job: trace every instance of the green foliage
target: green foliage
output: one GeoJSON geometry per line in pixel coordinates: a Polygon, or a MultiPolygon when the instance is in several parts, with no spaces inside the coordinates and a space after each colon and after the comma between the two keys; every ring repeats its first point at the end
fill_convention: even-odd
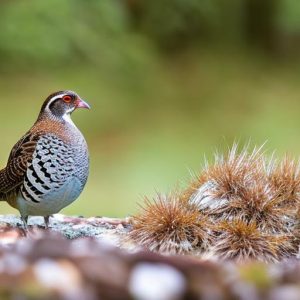
{"type": "Polygon", "coordinates": [[[237,32],[236,28],[239,28],[241,3],[240,0],[229,1],[219,0],[169,0],[153,1],[141,0],[136,2],[138,7],[138,12],[135,16],[140,28],[149,35],[156,40],[163,46],[169,48],[180,47],[184,47],[186,43],[193,43],[203,39],[211,41],[225,36],[229,36],[233,33],[237,32]]]}
{"type": "Polygon", "coordinates": [[[285,0],[280,2],[279,12],[278,19],[278,26],[281,30],[292,33],[298,33],[299,35],[300,29],[300,2],[296,0],[285,0]]]}
{"type": "Polygon", "coordinates": [[[264,34],[274,35],[274,28],[278,29],[281,35],[284,31],[296,33],[300,31],[299,12],[300,6],[296,0],[255,1],[251,0],[156,0],[152,1],[144,0],[54,0],[50,1],[28,0],[15,0],[0,2],[0,52],[1,56],[0,63],[2,67],[15,64],[29,66],[39,66],[55,67],[75,63],[79,63],[103,66],[122,66],[129,68],[152,60],[153,50],[156,45],[172,52],[176,52],[187,46],[197,47],[204,43],[236,42],[241,43],[254,28],[255,35],[260,33],[255,28],[264,24],[263,20],[269,23],[267,30],[264,34]]]}
{"type": "Polygon", "coordinates": [[[2,65],[6,62],[23,64],[31,66],[34,64],[41,65],[55,66],[77,62],[104,65],[108,63],[117,64],[127,59],[131,59],[129,51],[132,47],[132,40],[129,35],[128,22],[124,9],[117,0],[103,0],[99,1],[93,0],[56,0],[48,1],[30,0],[26,1],[18,0],[1,4],[0,21],[0,53],[7,59],[1,61],[2,65]]]}

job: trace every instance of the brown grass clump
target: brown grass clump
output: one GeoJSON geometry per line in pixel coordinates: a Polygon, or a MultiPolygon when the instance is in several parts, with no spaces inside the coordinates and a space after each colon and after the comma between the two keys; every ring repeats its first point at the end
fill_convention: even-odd
{"type": "Polygon", "coordinates": [[[274,191],[276,191],[280,196],[282,200],[280,204],[280,209],[285,215],[287,225],[286,228],[288,232],[293,238],[293,243],[296,248],[299,248],[300,238],[300,167],[299,162],[292,159],[287,156],[285,156],[282,162],[270,168],[269,172],[269,179],[270,185],[274,191]]]}
{"type": "Polygon", "coordinates": [[[237,198],[242,196],[241,194],[252,182],[262,178],[263,174],[262,166],[263,156],[261,148],[255,148],[252,152],[248,153],[248,148],[244,148],[239,154],[237,151],[237,145],[234,145],[232,149],[229,151],[227,156],[220,155],[216,155],[215,162],[213,166],[206,168],[201,176],[199,181],[211,181],[215,186],[212,194],[216,199],[231,198],[237,198]]]}
{"type": "MultiPolygon", "coordinates": [[[[238,219],[243,219],[249,222],[256,222],[258,227],[260,230],[269,231],[273,233],[279,233],[288,231],[288,223],[287,214],[288,210],[282,207],[282,198],[272,191],[271,192],[267,182],[263,181],[262,180],[262,184],[257,182],[250,186],[248,188],[241,192],[241,198],[230,205],[239,208],[235,213],[234,217],[238,219]]],[[[222,216],[219,217],[222,219],[222,216]]]]}
{"type": "Polygon", "coordinates": [[[243,219],[256,222],[261,230],[269,230],[275,233],[290,232],[291,228],[290,224],[294,222],[296,203],[299,203],[298,196],[299,198],[300,181],[298,165],[294,161],[287,158],[278,166],[272,159],[269,163],[262,150],[262,146],[251,151],[246,147],[238,154],[237,145],[234,145],[227,155],[217,155],[215,161],[214,165],[206,167],[197,180],[193,182],[187,190],[182,194],[186,202],[190,202],[198,206],[199,210],[211,217],[216,223],[224,220],[243,219]]]}
{"type": "Polygon", "coordinates": [[[225,260],[234,260],[238,262],[241,262],[249,260],[256,260],[264,262],[274,262],[279,261],[280,258],[285,257],[287,253],[291,253],[292,247],[286,237],[263,233],[255,222],[247,222],[243,220],[235,220],[233,221],[225,221],[218,225],[219,235],[217,241],[213,247],[214,254],[219,258],[225,260]]]}
{"type": "Polygon", "coordinates": [[[207,164],[203,171],[189,186],[186,190],[173,196],[165,197],[159,196],[153,204],[147,200],[142,213],[134,218],[134,229],[131,234],[135,241],[154,251],[174,253],[186,253],[198,251],[202,253],[204,249],[209,251],[213,250],[216,256],[223,259],[231,259],[239,261],[250,259],[255,259],[266,262],[275,261],[295,255],[299,247],[300,239],[300,164],[286,156],[281,163],[277,163],[274,159],[268,160],[260,147],[250,151],[248,146],[238,152],[238,148],[235,144],[226,155],[216,155],[214,163],[211,167],[207,164]]]}
{"type": "Polygon", "coordinates": [[[207,217],[202,214],[195,207],[186,204],[179,200],[176,195],[166,196],[158,195],[154,202],[150,202],[147,198],[143,207],[141,213],[133,218],[133,229],[129,236],[138,244],[156,252],[171,254],[185,254],[197,249],[197,251],[202,251],[207,248],[210,242],[210,224],[207,217]]]}
{"type": "Polygon", "coordinates": [[[263,182],[265,178],[262,166],[263,156],[261,148],[254,149],[250,154],[247,148],[244,148],[241,153],[237,153],[237,145],[234,145],[233,147],[226,156],[220,155],[216,155],[214,166],[207,166],[195,183],[192,184],[193,193],[191,196],[190,201],[198,205],[200,209],[204,209],[210,214],[216,214],[220,213],[235,214],[235,211],[239,206],[238,202],[243,199],[249,188],[259,184],[265,186],[263,182]]]}
{"type": "Polygon", "coordinates": [[[294,208],[300,204],[300,168],[299,163],[294,160],[289,158],[286,155],[282,162],[276,165],[276,164],[270,167],[269,175],[268,179],[269,179],[270,186],[278,196],[280,196],[283,200],[281,205],[287,208],[290,207],[294,208]]]}
{"type": "Polygon", "coordinates": [[[265,170],[265,158],[261,148],[256,148],[250,153],[246,147],[238,154],[236,144],[226,156],[217,156],[214,165],[205,169],[199,178],[198,183],[198,187],[196,190],[193,182],[193,188],[194,192],[190,197],[190,201],[196,205],[204,212],[210,216],[216,221],[229,220],[236,218],[242,218],[248,221],[255,221],[262,228],[269,228],[273,230],[285,225],[284,212],[278,208],[282,200],[277,192],[273,190],[269,184],[269,178],[265,170]]]}

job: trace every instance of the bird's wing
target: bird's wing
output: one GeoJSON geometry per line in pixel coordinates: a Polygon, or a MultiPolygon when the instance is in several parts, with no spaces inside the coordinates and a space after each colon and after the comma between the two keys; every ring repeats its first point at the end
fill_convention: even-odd
{"type": "Polygon", "coordinates": [[[51,133],[44,133],[37,142],[36,149],[32,157],[32,163],[29,163],[27,169],[24,179],[24,183],[21,188],[21,192],[24,199],[31,202],[38,203],[42,201],[47,194],[53,193],[64,185],[68,179],[72,177],[76,169],[76,165],[74,157],[76,149],[64,141],[55,134],[51,133]]]}
{"type": "Polygon", "coordinates": [[[0,171],[0,199],[5,200],[18,193],[19,189],[23,182],[25,177],[28,166],[32,161],[33,154],[36,148],[37,143],[39,139],[39,135],[28,132],[21,139],[13,148],[10,154],[6,167],[0,171]]]}

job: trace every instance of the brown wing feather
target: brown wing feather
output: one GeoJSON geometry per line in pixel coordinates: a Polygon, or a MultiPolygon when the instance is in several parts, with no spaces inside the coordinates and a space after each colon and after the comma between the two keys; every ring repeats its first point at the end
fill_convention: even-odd
{"type": "Polygon", "coordinates": [[[2,169],[0,172],[0,200],[6,200],[12,197],[18,193],[19,189],[23,182],[26,172],[28,164],[32,161],[32,157],[35,150],[39,135],[35,135],[30,132],[28,132],[13,148],[10,154],[6,168],[2,169]]]}

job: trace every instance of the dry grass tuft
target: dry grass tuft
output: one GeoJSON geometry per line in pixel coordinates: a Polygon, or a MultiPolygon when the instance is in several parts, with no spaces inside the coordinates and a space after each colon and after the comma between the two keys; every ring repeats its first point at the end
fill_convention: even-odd
{"type": "Polygon", "coordinates": [[[146,199],[143,207],[141,213],[133,218],[133,229],[130,234],[131,238],[137,243],[151,250],[163,253],[174,254],[180,253],[182,254],[190,252],[194,250],[201,251],[207,248],[210,242],[210,225],[207,217],[202,214],[194,206],[184,204],[176,195],[166,196],[158,195],[156,199],[152,202],[146,199]]]}
{"type": "Polygon", "coordinates": [[[281,163],[276,165],[276,164],[271,167],[269,172],[269,180],[270,186],[274,191],[278,195],[283,199],[282,205],[286,207],[293,207],[300,204],[300,168],[299,164],[300,163],[286,156],[281,163]]]}
{"type": "Polygon", "coordinates": [[[235,220],[233,221],[225,221],[218,225],[219,234],[218,239],[213,248],[213,251],[218,258],[226,260],[234,260],[238,262],[241,262],[249,260],[256,260],[264,262],[277,262],[281,257],[286,256],[286,252],[290,252],[293,248],[287,237],[263,233],[255,222],[247,222],[243,220],[235,220]]]}
{"type": "Polygon", "coordinates": [[[216,222],[220,222],[224,220],[241,219],[256,222],[261,230],[268,230],[275,233],[290,232],[291,229],[289,225],[292,223],[296,213],[295,204],[299,202],[298,198],[299,196],[300,182],[298,165],[294,161],[287,158],[278,166],[274,160],[268,162],[262,150],[262,146],[249,152],[249,147],[245,147],[239,154],[236,144],[226,155],[217,155],[213,166],[207,166],[197,181],[194,181],[189,189],[183,193],[185,200],[189,197],[189,201],[198,206],[199,210],[211,217],[216,222]]]}
{"type": "Polygon", "coordinates": [[[153,204],[147,200],[142,213],[134,219],[134,228],[131,235],[136,241],[154,251],[174,253],[187,253],[194,251],[213,250],[216,256],[223,259],[231,259],[239,261],[255,259],[266,262],[275,261],[295,255],[300,243],[300,175],[300,164],[286,156],[280,164],[273,159],[267,159],[261,147],[255,148],[250,152],[248,145],[238,152],[238,148],[235,144],[225,155],[216,155],[214,164],[210,167],[207,163],[203,171],[189,186],[186,190],[173,196],[165,197],[159,196],[153,204]],[[211,245],[213,240],[215,245],[211,245]]]}
{"type": "Polygon", "coordinates": [[[198,205],[200,209],[208,210],[209,214],[211,209],[214,213],[218,213],[218,209],[223,215],[226,205],[229,211],[236,208],[238,202],[243,200],[249,188],[258,184],[265,186],[262,181],[266,179],[263,172],[263,154],[261,148],[255,148],[251,153],[246,146],[239,154],[237,151],[237,145],[233,146],[226,156],[220,155],[216,155],[215,162],[213,166],[207,166],[197,180],[192,184],[193,194],[191,201],[198,205]],[[231,208],[231,202],[233,203],[231,208]]]}
{"type": "Polygon", "coordinates": [[[200,178],[200,183],[210,181],[216,186],[213,192],[213,196],[217,199],[228,198],[238,198],[242,196],[241,194],[253,181],[257,181],[263,174],[261,166],[263,159],[263,154],[260,148],[255,148],[250,154],[247,147],[242,150],[240,154],[237,151],[237,145],[234,145],[232,149],[228,152],[227,156],[220,155],[216,155],[215,162],[213,166],[206,168],[200,178]]]}

